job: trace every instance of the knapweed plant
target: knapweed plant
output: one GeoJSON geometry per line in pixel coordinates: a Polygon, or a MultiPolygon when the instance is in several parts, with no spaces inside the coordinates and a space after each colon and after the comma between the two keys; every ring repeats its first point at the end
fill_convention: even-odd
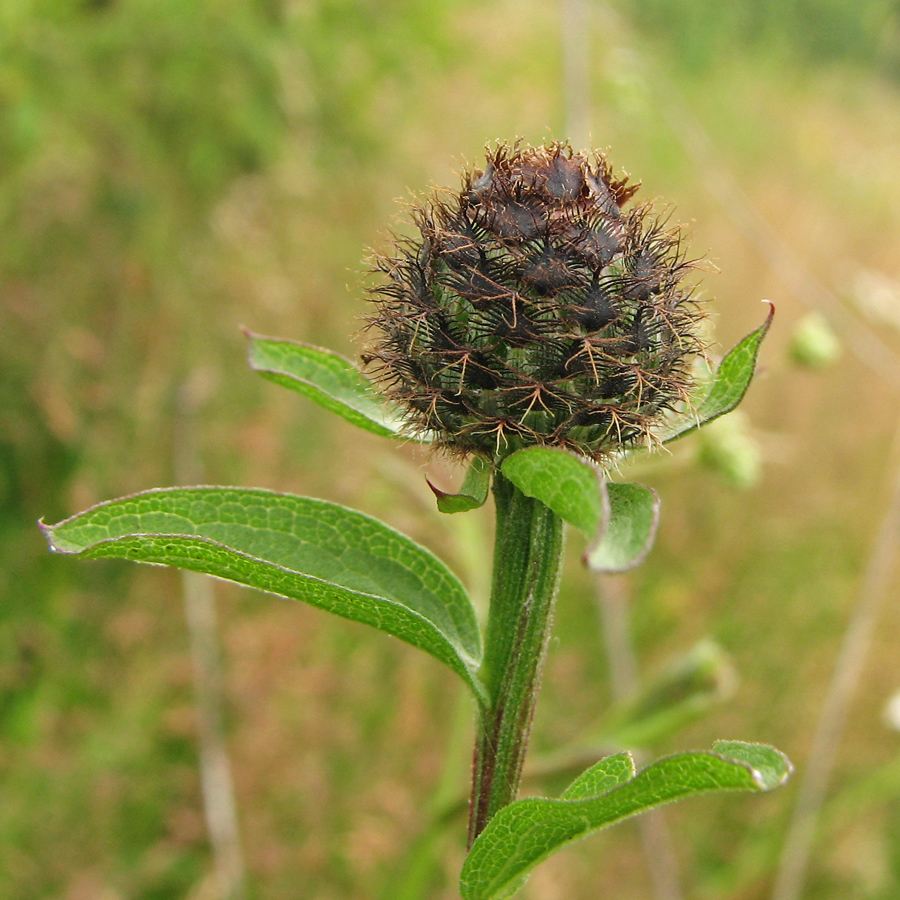
{"type": "Polygon", "coordinates": [[[412,208],[415,236],[396,240],[392,253],[375,257],[379,283],[373,290],[363,371],[332,352],[300,343],[249,335],[251,366],[263,375],[312,399],[361,428],[393,439],[422,442],[469,464],[459,493],[436,493],[439,510],[452,514],[479,507],[493,490],[497,524],[491,598],[484,630],[460,581],[435,555],[375,518],[323,500],[238,488],[209,487],[158,489],[102,504],[45,530],[54,550],[88,558],[113,557],[196,570],[305,602],[384,631],[432,655],[463,679],[475,700],[476,730],[466,858],[460,884],[465,900],[511,897],[535,865],[567,843],[633,814],[682,797],[713,790],[766,791],[784,782],[791,766],[782,754],[768,746],[730,741],[663,759],[638,773],[628,752],[602,759],[574,780],[558,799],[516,799],[559,585],[565,526],[573,525],[587,536],[585,563],[596,572],[620,572],[636,566],[650,549],[658,517],[658,499],[649,487],[608,480],[629,454],[679,439],[739,404],[752,378],[759,347],[772,315],[713,368],[707,362],[704,311],[684,277],[690,267],[679,232],[649,206],[631,203],[637,187],[614,175],[606,160],[557,144],[545,147],[501,146],[489,153],[484,170],[465,174],[460,192],[440,194],[412,208]]]}

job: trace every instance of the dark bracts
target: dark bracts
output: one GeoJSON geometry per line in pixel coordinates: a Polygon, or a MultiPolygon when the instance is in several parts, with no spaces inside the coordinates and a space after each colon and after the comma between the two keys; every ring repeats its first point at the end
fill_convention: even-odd
{"type": "Polygon", "coordinates": [[[442,447],[461,454],[477,451],[495,459],[532,443],[565,446],[600,460],[622,446],[649,443],[664,411],[687,400],[691,359],[703,349],[698,332],[699,309],[682,279],[690,265],[682,256],[679,230],[665,227],[646,205],[623,211],[638,187],[614,178],[604,157],[589,158],[560,143],[535,149],[502,146],[489,155],[485,171],[466,174],[460,193],[439,197],[413,210],[420,237],[400,244],[397,255],[377,258],[376,266],[387,279],[372,292],[378,312],[368,320],[378,336],[366,359],[388,395],[407,409],[410,432],[433,432],[442,447]]]}

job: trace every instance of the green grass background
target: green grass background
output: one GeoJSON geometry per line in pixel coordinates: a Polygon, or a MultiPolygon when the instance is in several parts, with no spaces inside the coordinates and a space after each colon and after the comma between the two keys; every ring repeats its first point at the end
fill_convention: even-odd
{"type": "MultiPolygon", "coordinates": [[[[308,0],[5,0],[0,6],[0,897],[99,900],[216,897],[201,802],[187,630],[176,572],[50,557],[34,522],[56,520],[103,499],[174,481],[180,410],[188,397],[204,482],[255,485],[322,496],[377,514],[439,550],[483,600],[490,512],[439,517],[423,484],[425,471],[451,484],[447,465],[359,432],[248,372],[240,328],[310,341],[351,354],[364,310],[365,247],[380,247],[408,191],[448,184],[495,139],[566,139],[558,6],[538,0],[308,0]]],[[[887,495],[898,393],[849,351],[831,370],[814,373],[790,366],[785,353],[793,323],[806,311],[791,287],[737,225],[741,211],[678,137],[695,120],[709,137],[716,156],[794,256],[848,304],[862,273],[900,281],[900,7],[886,0],[618,0],[614,15],[597,6],[587,84],[592,142],[644,183],[639,197],[664,196],[693,233],[691,247],[721,270],[702,275],[724,348],[761,322],[764,296],[779,307],[746,408],[765,461],[761,484],[742,493],[693,463],[689,445],[645,473],[664,499],[658,547],[630,581],[635,638],[643,670],[651,671],[709,635],[725,646],[741,677],[733,698],[654,750],[662,753],[731,738],[774,742],[803,767],[825,688],[887,495]]],[[[470,722],[461,685],[430,659],[396,642],[296,604],[217,584],[226,684],[227,724],[251,899],[395,899],[439,785],[465,792],[470,722]]],[[[889,900],[900,896],[900,737],[882,722],[882,705],[900,686],[900,612],[895,581],[848,725],[805,896],[813,900],[889,900]]],[[[669,814],[686,896],[703,900],[767,898],[796,785],[768,797],[697,799],[669,814]]],[[[574,535],[533,741],[536,753],[551,752],[598,719],[610,696],[591,583],[578,565],[579,538],[574,535]]],[[[652,897],[635,827],[627,824],[565,852],[538,868],[523,896],[532,900],[652,897]]],[[[410,897],[453,898],[464,849],[458,820],[434,845],[435,861],[410,897]]],[[[878,335],[900,350],[890,326],[874,321],[878,335]]]]}

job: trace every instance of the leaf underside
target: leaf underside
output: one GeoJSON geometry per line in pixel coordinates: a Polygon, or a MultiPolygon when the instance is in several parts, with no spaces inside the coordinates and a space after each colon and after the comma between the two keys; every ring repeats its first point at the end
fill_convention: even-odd
{"type": "Polygon", "coordinates": [[[484,691],[475,675],[481,656],[481,639],[473,607],[457,577],[429,551],[378,520],[327,501],[251,489],[202,487],[159,489],[104,503],[53,526],[43,526],[53,550],[89,558],[121,558],[194,570],[301,601],[379,629],[431,654],[462,676],[481,700],[484,691]]]}
{"type": "Polygon", "coordinates": [[[610,507],[609,521],[606,531],[588,547],[585,553],[585,562],[593,571],[609,573],[623,572],[632,569],[642,562],[653,545],[659,520],[659,498],[654,490],[641,484],[608,482],[606,486],[610,507]]]}
{"type": "Polygon", "coordinates": [[[576,779],[560,799],[531,798],[520,800],[499,811],[473,845],[461,872],[460,887],[464,900],[495,900],[512,896],[537,864],[568,844],[613,823],[662,804],[711,791],[743,790],[760,792],[770,790],[785,782],[791,771],[790,763],[779,751],[764,745],[720,741],[709,751],[683,753],[660,760],[632,777],[627,753],[605,759],[576,779]]]}
{"type": "Polygon", "coordinates": [[[474,456],[471,462],[459,491],[455,493],[444,492],[435,486],[426,478],[429,487],[434,493],[439,511],[446,514],[451,514],[468,511],[479,508],[485,504],[489,493],[492,471],[492,466],[489,460],[481,456],[474,456]]]}

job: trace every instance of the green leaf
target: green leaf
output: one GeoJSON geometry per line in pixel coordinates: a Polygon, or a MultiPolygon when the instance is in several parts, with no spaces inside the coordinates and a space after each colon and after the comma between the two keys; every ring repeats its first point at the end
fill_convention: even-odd
{"type": "Polygon", "coordinates": [[[585,562],[594,571],[612,573],[630,570],[641,563],[653,545],[659,520],[659,500],[655,490],[636,483],[610,483],[605,484],[609,498],[610,514],[607,528],[600,539],[594,542],[585,553],[585,562]]]}
{"type": "Polygon", "coordinates": [[[412,439],[402,433],[403,417],[401,412],[378,395],[372,384],[351,361],[332,351],[293,341],[263,337],[247,332],[249,365],[265,378],[304,395],[355,425],[378,435],[396,438],[412,439]]]}
{"type": "MultiPolygon", "coordinates": [[[[778,751],[768,746],[733,742],[722,742],[714,745],[713,752],[682,753],[661,760],[605,792],[590,797],[577,788],[574,795],[557,800],[534,798],[517,801],[497,813],[473,845],[463,867],[460,884],[463,900],[491,900],[512,895],[511,891],[524,882],[523,877],[540,862],[566,845],[610,824],[668,802],[711,791],[733,790],[768,791],[782,784],[792,771],[791,763],[778,751]]],[[[570,786],[569,793],[587,777],[591,769],[570,786]]],[[[602,791],[603,780],[598,778],[597,785],[602,791]]]]}
{"type": "Polygon", "coordinates": [[[202,487],[153,490],[98,505],[54,526],[43,526],[53,550],[89,558],[119,558],[198,571],[305,602],[344,617],[373,626],[433,655],[462,676],[481,700],[484,692],[475,674],[481,658],[481,639],[472,605],[456,576],[432,553],[376,519],[326,501],[252,489],[202,487]]]}
{"type": "Polygon", "coordinates": [[[579,800],[598,796],[632,779],[636,775],[634,761],[630,753],[625,752],[613,755],[601,760],[577,777],[563,793],[561,799],[566,800],[579,800]]]}
{"type": "Polygon", "coordinates": [[[706,395],[696,408],[695,415],[679,422],[673,422],[661,436],[662,441],[667,443],[688,435],[704,424],[725,414],[737,407],[745,395],[754,374],[761,344],[771,324],[775,309],[772,303],[766,319],[762,325],[742,340],[725,356],[717,369],[706,395]]]}
{"type": "Polygon", "coordinates": [[[439,512],[450,514],[468,511],[483,506],[487,499],[491,482],[492,468],[490,461],[480,456],[474,456],[458,493],[451,493],[445,492],[436,487],[426,478],[429,487],[435,495],[439,512]]]}
{"type": "Polygon", "coordinates": [[[583,559],[592,570],[600,572],[622,572],[639,565],[652,545],[658,522],[659,503],[655,491],[639,484],[605,483],[601,470],[588,459],[557,448],[531,447],[512,454],[503,461],[501,468],[504,475],[525,494],[542,502],[568,523],[582,531],[590,542],[583,559]]]}
{"type": "Polygon", "coordinates": [[[580,529],[591,541],[606,530],[610,512],[609,501],[601,470],[588,459],[558,448],[535,446],[518,451],[507,457],[501,464],[501,472],[525,495],[539,500],[569,524],[580,529]]]}
{"type": "Polygon", "coordinates": [[[743,762],[758,773],[763,791],[771,790],[785,783],[793,770],[793,766],[784,754],[769,745],[732,741],[716,741],[712,747],[715,752],[725,758],[743,762]]]}

